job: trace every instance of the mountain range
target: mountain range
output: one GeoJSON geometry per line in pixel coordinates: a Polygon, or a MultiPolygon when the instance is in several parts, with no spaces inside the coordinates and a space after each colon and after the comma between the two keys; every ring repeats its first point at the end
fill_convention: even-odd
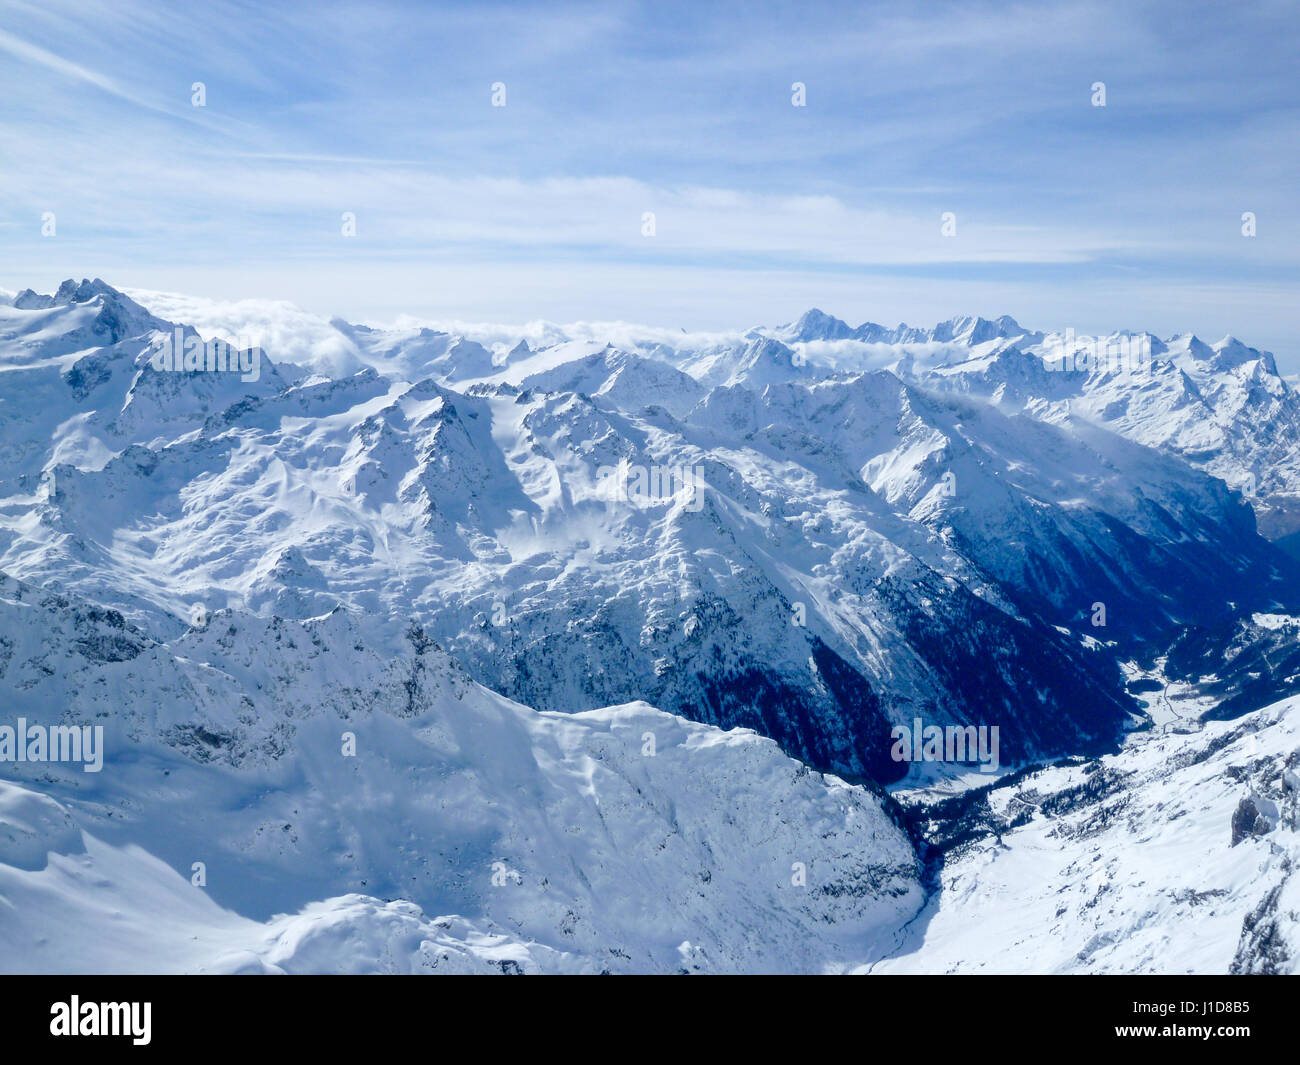
{"type": "Polygon", "coordinates": [[[105,726],[104,773],[57,765],[0,766],[0,898],[61,928],[118,914],[120,926],[90,955],[3,919],[0,940],[20,971],[72,966],[227,971],[889,971],[904,969],[1285,971],[1294,968],[1295,699],[1300,692],[1300,401],[1270,355],[1234,339],[1030,332],[1011,318],[956,318],[929,329],[848,324],[814,309],[788,325],[709,335],[633,326],[370,326],[272,313],[271,323],[210,305],[179,321],[185,302],[85,280],[0,301],[0,689],[25,721],[105,726]],[[893,756],[892,729],[914,723],[999,728],[1002,776],[893,756]],[[257,374],[160,368],[159,353],[179,337],[259,346],[257,374]],[[1206,944],[1165,948],[1198,907],[1216,918],[1206,944]]]}

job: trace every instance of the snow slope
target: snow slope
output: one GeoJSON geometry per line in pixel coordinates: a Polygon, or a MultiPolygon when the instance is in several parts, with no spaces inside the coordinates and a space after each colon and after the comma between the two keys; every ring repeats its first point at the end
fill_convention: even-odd
{"type": "Polygon", "coordinates": [[[1172,730],[1145,735],[1123,752],[1075,765],[1044,769],[927,807],[922,818],[939,829],[939,890],[887,959],[866,968],[872,972],[1300,973],[1300,699],[1292,698],[1232,722],[1213,722],[1194,732],[1172,730]]]}
{"type": "Polygon", "coordinates": [[[824,970],[867,956],[919,907],[922,897],[914,850],[880,795],[808,770],[755,734],[696,725],[639,703],[573,715],[537,713],[475,685],[416,627],[391,644],[368,644],[365,620],[338,611],[307,623],[220,613],[168,644],[157,644],[113,614],[7,580],[0,587],[3,703],[31,723],[102,724],[108,758],[98,774],[71,763],[8,763],[0,787],[0,898],[11,917],[0,920],[0,967],[14,971],[424,971],[501,969],[624,972],[824,970]],[[195,861],[204,865],[204,885],[190,884],[195,861]]]}

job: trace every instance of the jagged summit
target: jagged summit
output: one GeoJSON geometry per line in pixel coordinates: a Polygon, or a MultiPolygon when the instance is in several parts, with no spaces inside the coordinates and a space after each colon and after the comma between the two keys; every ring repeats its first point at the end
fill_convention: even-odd
{"type": "Polygon", "coordinates": [[[1250,347],[1235,337],[1228,335],[1211,346],[1214,353],[1210,363],[1216,370],[1229,371],[1256,361],[1260,362],[1265,373],[1276,376],[1277,372],[1276,364],[1272,353],[1250,347]]]}
{"type": "Polygon", "coordinates": [[[141,337],[154,330],[168,330],[171,324],[155,316],[131,298],[98,278],[77,280],[69,278],[62,283],[54,294],[41,294],[27,287],[15,297],[11,305],[13,312],[45,312],[29,324],[10,318],[0,321],[0,345],[6,338],[6,324],[20,326],[15,332],[8,332],[9,339],[17,339],[24,331],[33,337],[44,337],[46,350],[54,350],[59,346],[51,334],[63,332],[72,344],[93,338],[107,338],[111,344],[129,338],[141,337]],[[65,324],[62,329],[54,324],[56,319],[65,324]]]}
{"type": "Polygon", "coordinates": [[[930,332],[930,339],[937,341],[953,341],[960,340],[973,345],[983,343],[989,340],[1004,338],[1022,334],[1026,331],[1012,317],[1004,315],[994,320],[989,320],[981,317],[959,316],[938,324],[930,332]]]}
{"type": "Polygon", "coordinates": [[[54,294],[40,294],[30,288],[24,289],[14,298],[13,306],[18,309],[47,309],[55,306],[87,303],[100,296],[142,310],[134,301],[99,278],[77,280],[70,278],[62,282],[54,294]]]}
{"type": "Polygon", "coordinates": [[[839,318],[829,315],[817,308],[812,308],[804,313],[797,321],[781,328],[783,335],[788,339],[797,341],[826,340],[836,340],[850,338],[855,335],[855,330],[839,318]]]}
{"type": "Polygon", "coordinates": [[[98,296],[119,297],[124,296],[121,292],[110,286],[98,278],[91,280],[83,278],[79,283],[70,278],[61,284],[55,295],[56,302],[77,303],[86,302],[98,296]]]}
{"type": "Polygon", "coordinates": [[[855,327],[817,308],[811,308],[795,321],[771,330],[771,334],[788,343],[805,343],[817,341],[858,340],[873,343],[918,343],[927,341],[976,345],[991,340],[1023,336],[1029,332],[1013,318],[1006,315],[991,320],[980,317],[960,316],[949,319],[928,330],[910,327],[903,323],[892,329],[869,321],[855,327]]]}

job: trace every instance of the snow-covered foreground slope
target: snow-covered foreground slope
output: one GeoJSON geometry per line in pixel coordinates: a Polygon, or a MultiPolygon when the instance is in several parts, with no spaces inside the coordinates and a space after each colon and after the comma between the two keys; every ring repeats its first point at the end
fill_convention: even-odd
{"type": "Polygon", "coordinates": [[[159,647],[104,613],[9,583],[5,588],[5,699],[31,721],[102,721],[109,755],[99,775],[64,765],[7,765],[0,789],[0,968],[11,971],[403,972],[1295,972],[1300,969],[1300,698],[1196,730],[1138,733],[1114,756],[1024,772],[954,798],[900,791],[914,828],[930,838],[928,879],[892,813],[874,793],[807,770],[752,733],[723,733],[637,704],[574,715],[538,714],[476,686],[416,632],[405,650],[366,648],[361,623],[340,613],[305,623],[215,615],[206,629],[159,647]],[[191,884],[193,862],[204,862],[205,885],[191,884]],[[343,755],[344,733],[356,736],[356,756],[343,755]]]}
{"type": "Polygon", "coordinates": [[[1155,732],[1137,737],[1122,753],[1075,765],[1037,770],[984,790],[924,807],[916,817],[938,839],[939,889],[887,959],[863,969],[872,972],[1300,973],[1300,699],[1292,698],[1232,722],[1209,722],[1200,732],[1155,732]]]}
{"type": "Polygon", "coordinates": [[[696,725],[639,703],[573,715],[534,712],[475,685],[416,628],[392,645],[369,647],[364,623],[341,612],[303,623],[217,613],[204,628],[161,646],[107,612],[7,581],[0,585],[0,698],[30,725],[91,724],[104,727],[105,766],[94,774],[73,763],[6,763],[0,783],[0,969],[15,971],[453,971],[524,970],[610,972],[822,971],[873,957],[923,902],[915,850],[879,795],[809,770],[757,735],[696,725]],[[204,884],[190,883],[201,862],[204,884]]]}

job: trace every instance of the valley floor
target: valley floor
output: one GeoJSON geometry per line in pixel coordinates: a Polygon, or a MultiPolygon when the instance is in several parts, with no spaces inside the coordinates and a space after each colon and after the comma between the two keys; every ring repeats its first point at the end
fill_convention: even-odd
{"type": "Polygon", "coordinates": [[[934,857],[938,887],[922,915],[907,926],[889,957],[858,972],[1153,973],[1295,972],[1300,965],[1300,885],[1292,874],[1300,854],[1297,820],[1300,769],[1300,699],[1291,698],[1231,722],[1210,722],[1193,732],[1174,722],[1132,735],[1124,750],[1099,760],[1014,774],[984,791],[909,793],[903,799],[930,816],[924,819],[947,852],[934,857]]]}

